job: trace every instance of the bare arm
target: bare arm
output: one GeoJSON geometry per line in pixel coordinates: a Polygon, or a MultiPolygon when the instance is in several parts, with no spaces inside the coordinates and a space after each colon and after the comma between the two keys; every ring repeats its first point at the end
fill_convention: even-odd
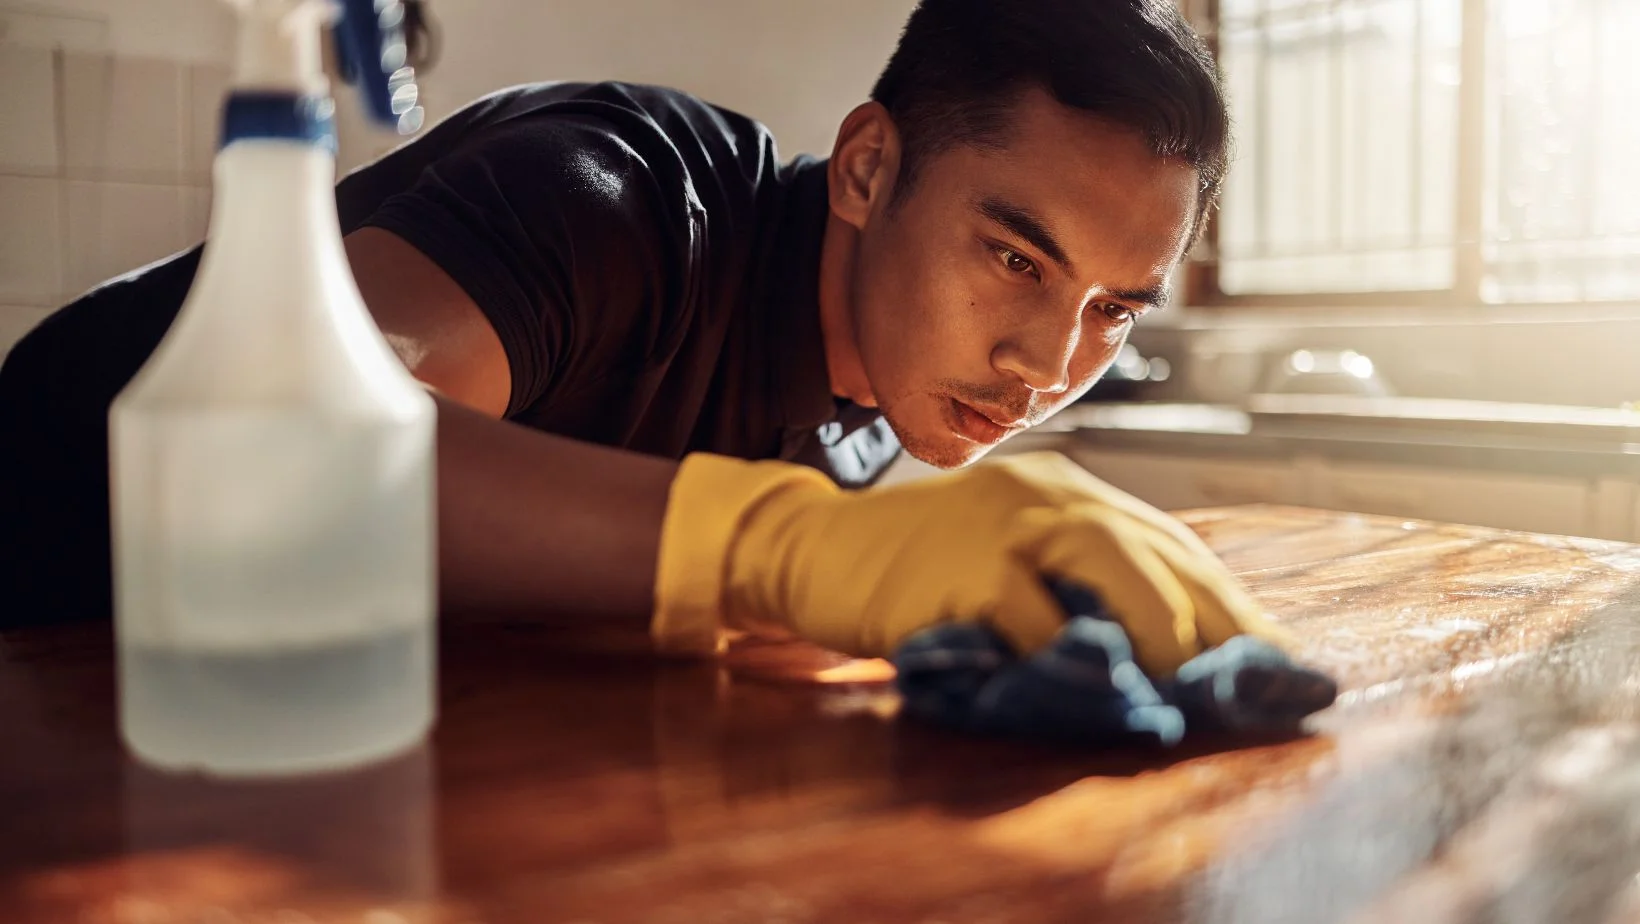
{"type": "Polygon", "coordinates": [[[636,628],[646,624],[653,605],[655,567],[668,491],[677,463],[553,436],[498,420],[508,404],[511,382],[506,355],[490,323],[463,290],[433,262],[396,235],[369,227],[348,235],[345,243],[358,285],[376,321],[412,373],[437,391],[440,577],[442,605],[451,610],[532,610],[602,619],[626,616],[636,628]]]}
{"type": "Polygon", "coordinates": [[[462,288],[435,263],[403,239],[385,230],[367,226],[346,236],[344,246],[359,289],[376,322],[413,376],[441,393],[492,418],[501,418],[511,397],[511,378],[507,356],[493,326],[462,288]]]}

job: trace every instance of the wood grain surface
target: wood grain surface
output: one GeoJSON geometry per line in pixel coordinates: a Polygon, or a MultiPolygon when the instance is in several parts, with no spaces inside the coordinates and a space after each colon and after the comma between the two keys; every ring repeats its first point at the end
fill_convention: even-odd
{"type": "Polygon", "coordinates": [[[720,664],[654,661],[637,639],[569,633],[528,621],[445,619],[441,652],[441,719],[431,742],[413,754],[364,772],[278,783],[231,784],[151,773],[124,757],[114,726],[114,657],[107,625],[0,633],[0,922],[266,924],[451,922],[733,924],[1181,921],[1208,923],[1640,921],[1640,616],[1640,547],[1287,508],[1249,507],[1185,514],[1274,614],[1302,637],[1302,658],[1337,674],[1345,692],[1305,738],[1282,741],[1192,741],[1180,749],[1094,753],[962,737],[898,720],[883,664],[843,661],[796,645],[748,644],[720,664]]]}

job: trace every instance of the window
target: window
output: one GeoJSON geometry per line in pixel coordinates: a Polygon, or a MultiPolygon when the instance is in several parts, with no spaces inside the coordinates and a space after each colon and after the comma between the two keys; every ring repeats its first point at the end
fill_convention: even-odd
{"type": "Polygon", "coordinates": [[[1640,64],[1640,4],[1630,0],[1198,0],[1188,5],[1219,53],[1237,126],[1237,149],[1219,220],[1198,255],[1198,302],[1385,301],[1554,303],[1640,298],[1640,64]]]}

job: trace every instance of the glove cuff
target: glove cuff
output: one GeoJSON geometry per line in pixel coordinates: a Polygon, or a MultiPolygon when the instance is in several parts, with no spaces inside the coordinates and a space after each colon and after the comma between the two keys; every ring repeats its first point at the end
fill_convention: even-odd
{"type": "Polygon", "coordinates": [[[651,636],[656,648],[662,653],[699,656],[720,653],[726,645],[725,596],[733,549],[752,512],[771,496],[788,491],[824,491],[828,496],[840,491],[823,473],[800,465],[773,461],[753,462],[699,452],[685,457],[672,483],[660,543],[651,636]]]}

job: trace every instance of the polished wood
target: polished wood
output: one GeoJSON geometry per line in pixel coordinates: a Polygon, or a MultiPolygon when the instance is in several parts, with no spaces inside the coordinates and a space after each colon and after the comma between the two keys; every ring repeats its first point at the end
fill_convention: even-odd
{"type": "Polygon", "coordinates": [[[280,783],[230,784],[152,773],[124,757],[114,727],[113,655],[107,626],[14,631],[0,639],[0,921],[86,924],[428,922],[760,924],[822,922],[1072,922],[1158,920],[1212,922],[1640,920],[1640,725],[1640,547],[1287,508],[1202,510],[1184,515],[1301,641],[1303,658],[1338,674],[1345,692],[1306,737],[1281,741],[1194,741],[1182,749],[1093,753],[958,736],[900,720],[880,662],[848,662],[794,645],[743,645],[721,664],[655,661],[633,637],[573,635],[531,622],[445,620],[440,723],[429,746],[371,771],[280,783]]]}

